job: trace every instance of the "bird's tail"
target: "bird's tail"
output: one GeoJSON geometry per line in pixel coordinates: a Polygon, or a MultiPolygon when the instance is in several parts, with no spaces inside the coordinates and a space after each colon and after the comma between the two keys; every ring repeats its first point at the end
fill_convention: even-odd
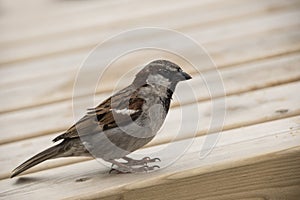
{"type": "Polygon", "coordinates": [[[55,158],[60,157],[64,151],[63,146],[64,148],[63,142],[59,144],[58,144],[55,146],[49,148],[39,153],[26,161],[13,170],[11,174],[11,178],[12,178],[23,172],[32,167],[46,160],[55,158]]]}

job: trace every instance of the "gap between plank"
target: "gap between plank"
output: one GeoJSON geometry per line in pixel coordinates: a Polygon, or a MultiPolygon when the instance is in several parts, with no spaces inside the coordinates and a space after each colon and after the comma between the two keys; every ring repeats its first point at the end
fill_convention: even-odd
{"type": "MultiPolygon", "coordinates": [[[[241,124],[235,123],[235,125],[230,125],[232,126],[227,125],[227,127],[223,128],[222,131],[227,131],[241,128],[242,127],[247,127],[259,124],[269,123],[269,122],[282,120],[295,117],[300,115],[300,110],[298,110],[294,112],[289,112],[288,114],[275,116],[270,117],[263,120],[253,120],[252,122],[246,123],[248,122],[244,122],[241,124]]],[[[49,168],[41,170],[39,169],[33,170],[23,174],[30,174],[39,171],[41,171],[58,167],[63,166],[74,164],[94,159],[92,158],[82,158],[82,160],[74,161],[69,162],[71,163],[65,163],[62,165],[57,164],[57,165],[49,167],[49,168]]],[[[161,140],[161,141],[154,144],[147,145],[141,148],[141,149],[145,149],[151,147],[162,145],[163,145],[170,142],[175,142],[183,140],[190,139],[189,137],[182,137],[182,138],[175,140],[169,139],[165,140],[161,140]]],[[[194,138],[199,137],[206,135],[205,134],[206,130],[202,130],[204,131],[198,131],[194,138]]],[[[1,176],[0,175],[0,179],[4,179],[9,178],[9,174],[1,176]]],[[[217,133],[213,131],[208,134],[212,134],[217,133]]],[[[32,139],[30,138],[26,138],[26,140],[28,139],[32,139]]]]}
{"type": "MultiPolygon", "coordinates": [[[[93,49],[94,48],[96,44],[94,45],[89,45],[78,47],[72,49],[68,49],[52,52],[50,52],[38,55],[30,55],[32,56],[18,58],[14,60],[10,60],[2,62],[0,62],[0,67],[5,67],[8,65],[23,62],[27,62],[31,60],[41,59],[43,58],[47,58],[63,54],[67,54],[74,53],[80,51],[91,49],[93,49]]],[[[259,12],[265,12],[265,10],[261,11],[259,12]]],[[[239,17],[238,15],[237,17],[239,17]]]]}
{"type": "MultiPolygon", "coordinates": [[[[103,30],[103,27],[108,26],[105,24],[101,24],[99,25],[92,25],[87,27],[81,28],[77,28],[69,30],[62,31],[54,33],[43,35],[26,38],[21,39],[8,42],[1,42],[0,45],[9,45],[6,43],[15,43],[24,42],[28,43],[32,41],[33,40],[37,40],[37,41],[46,39],[58,37],[66,35],[67,36],[71,33],[77,32],[75,33],[87,32],[87,30],[92,30],[94,31],[100,29],[98,30],[103,30]]],[[[227,20],[238,19],[254,16],[262,15],[266,14],[266,11],[269,11],[271,8],[271,12],[277,12],[280,10],[287,10],[294,7],[299,4],[297,2],[294,4],[283,5],[282,7],[276,7],[268,8],[267,6],[266,10],[261,10],[255,11],[252,13],[245,14],[240,16],[235,16],[226,18],[226,19],[222,18],[218,20],[212,21],[206,22],[208,23],[198,24],[196,22],[197,27],[201,26],[205,26],[213,24],[217,24],[219,22],[221,23],[227,20]]],[[[193,5],[193,7],[197,6],[212,7],[212,9],[215,5],[219,5],[220,1],[217,1],[212,3],[210,2],[206,4],[193,5]]],[[[163,15],[166,15],[166,12],[174,12],[179,11],[177,7],[176,9],[178,10],[166,10],[168,11],[163,10],[163,15]]],[[[147,19],[150,17],[154,15],[154,12],[149,15],[144,15],[141,17],[147,19]]],[[[115,22],[122,23],[125,19],[118,19],[120,20],[115,20],[115,22]]],[[[182,28],[189,28],[194,24],[186,26],[182,26],[182,28]]],[[[189,5],[185,5],[184,9],[190,9],[189,5]]],[[[129,21],[126,17],[125,21],[129,21]]],[[[181,7],[180,10],[184,10],[181,7]]],[[[155,13],[156,16],[158,14],[156,13],[155,13]]]]}
{"type": "MultiPolygon", "coordinates": [[[[45,135],[51,134],[60,131],[64,131],[68,128],[66,127],[62,128],[56,129],[51,129],[46,131],[42,131],[37,134],[38,133],[35,133],[31,135],[29,134],[25,136],[22,136],[16,137],[12,139],[8,139],[0,141],[0,144],[4,144],[22,140],[25,138],[32,138],[40,136],[45,135]]],[[[249,91],[257,91],[265,88],[269,88],[273,86],[277,86],[284,85],[288,83],[293,83],[300,79],[298,77],[297,80],[292,81],[280,82],[275,82],[277,83],[270,85],[272,86],[264,87],[257,87],[255,88],[251,87],[242,91],[240,91],[236,93],[233,92],[228,94],[227,97],[241,94],[246,93],[249,91]]],[[[201,100],[203,99],[198,99],[197,103],[202,102],[206,102],[210,100],[211,99],[207,99],[201,100]]],[[[188,105],[192,103],[185,103],[187,104],[182,104],[184,105],[188,105]]],[[[173,107],[177,107],[179,106],[178,104],[173,107]]],[[[223,97],[218,97],[221,98],[223,97]]]]}
{"type": "MultiPolygon", "coordinates": [[[[252,64],[258,61],[268,60],[269,59],[287,55],[296,54],[300,52],[300,48],[295,50],[291,51],[288,52],[275,54],[263,57],[264,58],[253,59],[241,62],[238,62],[234,64],[226,65],[225,65],[218,69],[221,70],[227,68],[232,68],[240,66],[238,65],[248,64],[252,64]]],[[[59,99],[53,100],[49,102],[36,103],[33,105],[24,106],[13,109],[9,109],[2,111],[0,111],[0,115],[18,111],[23,110],[40,107],[42,106],[51,105],[62,102],[71,100],[71,97],[66,97],[59,99]]],[[[275,83],[273,84],[262,87],[250,88],[248,90],[244,90],[234,93],[234,92],[226,94],[229,96],[257,90],[285,84],[298,81],[300,77],[297,77],[292,79],[275,83]]],[[[108,94],[112,92],[112,88],[107,88],[100,91],[94,93],[97,95],[108,93],[108,94]]],[[[209,98],[206,98],[202,99],[198,99],[197,102],[207,101],[211,99],[209,98]]],[[[177,103],[173,103],[172,105],[171,103],[171,108],[181,106],[177,103]]],[[[91,94],[83,94],[85,95],[76,96],[79,98],[83,98],[88,96],[91,94]]],[[[204,73],[211,71],[213,69],[205,69],[201,71],[204,73]]],[[[192,102],[187,102],[182,105],[186,105],[194,103],[194,102],[190,101],[192,102]]],[[[190,72],[191,75],[197,74],[197,72],[190,72]]],[[[221,96],[217,96],[215,97],[219,97],[221,96]]]]}
{"type": "MultiPolygon", "coordinates": [[[[65,128],[61,129],[54,129],[46,131],[42,131],[37,134],[35,133],[31,135],[26,135],[24,139],[24,136],[16,137],[12,139],[9,139],[0,141],[0,145],[2,144],[6,144],[19,141],[26,139],[33,138],[41,136],[48,135],[58,132],[63,132],[68,128],[65,128]]],[[[251,88],[247,90],[240,91],[236,93],[233,92],[231,93],[226,94],[227,97],[233,96],[241,94],[244,94],[250,91],[257,91],[268,88],[272,88],[270,87],[285,85],[291,83],[298,82],[300,79],[298,76],[295,80],[289,81],[277,82],[268,86],[264,87],[261,87],[251,88]]],[[[208,99],[198,99],[197,102],[188,102],[181,105],[177,104],[176,104],[171,108],[175,108],[179,106],[184,106],[189,105],[194,103],[198,103],[210,101],[210,98],[206,98],[208,99]]],[[[217,96],[215,99],[224,98],[221,96],[217,96]]],[[[290,115],[286,117],[293,116],[295,115],[290,115]]],[[[252,124],[254,123],[250,123],[250,125],[252,124]]],[[[296,113],[299,114],[300,114],[300,113],[296,113]]],[[[228,129],[223,129],[226,130],[228,129]]]]}

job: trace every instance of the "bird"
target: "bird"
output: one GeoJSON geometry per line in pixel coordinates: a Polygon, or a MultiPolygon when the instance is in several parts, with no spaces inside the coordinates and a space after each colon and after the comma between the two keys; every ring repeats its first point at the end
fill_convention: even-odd
{"type": "Polygon", "coordinates": [[[130,85],[112,95],[97,106],[93,108],[89,108],[84,116],[62,134],[53,139],[53,143],[59,143],[43,151],[32,157],[14,169],[11,173],[11,178],[16,176],[34,166],[44,161],[61,157],[88,156],[96,158],[100,158],[116,167],[111,169],[121,173],[129,173],[150,171],[160,167],[158,165],[148,166],[148,164],[160,161],[160,158],[155,158],[145,157],[139,160],[128,157],[129,154],[139,149],[151,141],[155,136],[161,127],[165,120],[170,107],[172,96],[178,83],[193,78],[189,74],[185,72],[176,64],[168,60],[159,59],[152,61],[147,64],[136,74],[134,79],[130,85]]]}

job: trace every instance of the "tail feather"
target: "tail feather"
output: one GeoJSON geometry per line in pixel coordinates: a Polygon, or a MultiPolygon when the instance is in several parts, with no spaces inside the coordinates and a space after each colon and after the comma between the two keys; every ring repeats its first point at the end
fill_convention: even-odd
{"type": "Polygon", "coordinates": [[[55,158],[60,157],[60,156],[63,152],[62,151],[62,143],[61,143],[57,145],[49,148],[39,153],[26,161],[13,170],[11,174],[11,178],[15,177],[16,176],[30,168],[46,160],[55,158]]]}

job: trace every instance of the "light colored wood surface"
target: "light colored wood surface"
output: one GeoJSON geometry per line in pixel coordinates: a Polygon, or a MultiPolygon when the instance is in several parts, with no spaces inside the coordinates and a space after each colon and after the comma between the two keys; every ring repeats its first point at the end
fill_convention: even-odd
{"type": "MultiPolygon", "coordinates": [[[[0,187],[3,188],[2,196],[8,195],[12,198],[16,199],[23,198],[26,191],[30,191],[25,197],[45,198],[51,196],[52,199],[71,197],[76,197],[78,195],[99,197],[114,194],[120,195],[124,192],[133,190],[132,195],[141,195],[145,198],[153,193],[158,189],[139,194],[133,194],[143,188],[152,188],[156,185],[163,185],[192,177],[203,176],[224,171],[226,175],[226,169],[231,169],[238,166],[249,165],[263,161],[266,163],[271,159],[280,157],[287,154],[295,155],[299,154],[299,116],[287,119],[255,125],[223,132],[221,137],[217,145],[208,157],[204,159],[199,159],[199,151],[204,141],[205,137],[199,137],[194,140],[193,144],[181,158],[171,165],[163,169],[153,173],[127,175],[111,174],[107,173],[108,169],[96,161],[89,161],[73,165],[66,166],[35,173],[16,180],[7,179],[0,181],[0,187]],[[65,192],[56,192],[63,187],[65,192]],[[94,191],[94,195],[90,194],[94,191]]],[[[265,173],[269,173],[274,171],[280,174],[291,174],[286,178],[294,177],[293,179],[277,178],[278,182],[285,181],[285,183],[280,187],[289,186],[292,182],[296,183],[299,176],[299,157],[291,156],[293,161],[286,165],[286,168],[281,168],[283,164],[269,170],[265,169],[260,173],[259,168],[254,167],[257,171],[256,177],[263,177],[265,173]],[[283,172],[287,169],[293,169],[293,171],[283,172]]],[[[149,152],[154,151],[157,146],[143,150],[149,152]]],[[[165,155],[163,162],[167,162],[168,156],[165,155]]],[[[233,184],[240,184],[238,179],[233,184]]],[[[264,180],[266,185],[270,182],[268,180],[264,180]]],[[[250,187],[250,179],[242,179],[246,182],[249,180],[250,187]]],[[[213,179],[207,179],[207,181],[213,182],[213,179]]],[[[238,191],[238,188],[231,186],[238,191]]],[[[224,188],[224,192],[228,191],[224,188]]],[[[189,195],[193,196],[193,192],[189,195]]]]}
{"type": "MultiPolygon", "coordinates": [[[[298,70],[299,54],[295,54],[287,55],[283,57],[279,57],[275,59],[269,59],[248,64],[240,65],[238,69],[234,68],[221,69],[220,72],[222,76],[224,85],[226,89],[227,96],[238,94],[257,89],[278,85],[285,83],[296,81],[300,79],[300,70],[298,70]],[[272,68],[272,76],[270,76],[270,71],[272,68]],[[259,76],[257,73],[258,69],[260,72],[259,76]],[[254,77],[248,80],[247,77],[254,77]],[[242,80],[244,84],[239,84],[242,80]]],[[[30,137],[43,135],[65,130],[71,125],[73,120],[72,111],[72,102],[69,100],[58,103],[51,104],[46,107],[35,107],[19,112],[12,112],[6,113],[0,116],[0,124],[12,124],[16,121],[22,120],[25,124],[22,126],[4,126],[2,131],[11,133],[0,135],[1,143],[5,143],[30,137]]],[[[194,79],[189,83],[195,91],[195,98],[187,94],[183,86],[179,85],[176,91],[176,95],[182,97],[180,102],[182,105],[190,103],[197,99],[201,102],[207,100],[209,105],[210,95],[201,77],[194,77],[194,79]]],[[[208,72],[203,74],[203,76],[210,84],[214,84],[215,77],[213,73],[208,72]]],[[[103,93],[96,97],[98,102],[105,99],[111,93],[103,93]]],[[[82,105],[85,105],[89,97],[82,99],[82,105]]],[[[176,107],[176,102],[174,102],[174,106],[176,107]]]]}
{"type": "MultiPolygon", "coordinates": [[[[0,22],[0,127],[0,199],[99,199],[270,199],[297,199],[300,195],[300,131],[300,98],[298,94],[300,89],[300,57],[299,1],[295,0],[282,1],[278,0],[225,0],[151,1],[124,0],[108,1],[16,1],[2,0],[0,10],[1,15],[0,22]],[[178,86],[166,123],[153,142],[137,152],[132,156],[153,155],[159,150],[173,146],[175,151],[185,144],[193,143],[180,158],[175,162],[171,154],[161,154],[162,166],[171,161],[172,165],[151,173],[139,174],[108,174],[109,169],[99,162],[85,158],[60,159],[46,162],[28,171],[20,178],[8,179],[10,171],[23,161],[38,152],[52,145],[51,140],[74,122],[72,107],[72,93],[76,74],[82,62],[95,45],[114,35],[126,30],[145,26],[169,28],[187,35],[202,45],[210,55],[222,78],[226,96],[220,91],[213,94],[213,100],[206,84],[213,88],[218,86],[216,71],[212,63],[204,59],[201,65],[199,74],[185,61],[166,52],[147,51],[147,55],[137,52],[121,59],[113,64],[114,70],[108,71],[100,86],[96,88],[95,104],[109,96],[115,87],[122,88],[133,79],[134,71],[125,77],[122,85],[117,85],[119,78],[132,69],[158,57],[170,59],[181,65],[184,69],[193,75],[193,79],[187,83],[178,86]],[[212,119],[212,102],[223,100],[226,104],[226,114],[223,129],[212,151],[204,158],[200,158],[200,151],[207,137],[206,133],[212,119]],[[189,112],[196,109],[199,113],[199,119],[181,118],[181,112],[189,112]],[[188,85],[195,93],[195,98],[185,89],[188,85]],[[192,125],[199,123],[195,138],[192,125]],[[185,129],[179,130],[180,123],[184,125],[185,129]]],[[[146,35],[112,45],[104,52],[104,56],[116,48],[145,40],[165,41],[164,35],[146,35]]],[[[83,114],[85,108],[94,106],[88,104],[91,97],[89,93],[83,93],[78,104],[83,114]]],[[[193,49],[183,48],[181,49],[193,59],[197,57],[193,49]]],[[[100,57],[96,67],[106,67],[100,57]]],[[[213,130],[209,136],[219,136],[213,130]]]]}
{"type": "MultiPolygon", "coordinates": [[[[298,82],[276,87],[272,87],[261,91],[256,91],[238,95],[234,95],[227,98],[227,108],[226,119],[224,123],[224,130],[232,129],[254,124],[283,118],[300,114],[300,106],[299,104],[300,98],[298,94],[293,91],[300,87],[300,83],[298,82]],[[287,96],[290,98],[281,99],[281,95],[287,96]],[[266,102],[263,107],[260,106],[261,102],[266,102]],[[280,113],[281,110],[286,110],[286,113],[280,113]],[[281,104],[287,105],[283,107],[280,107],[281,104]]],[[[0,146],[0,159],[2,166],[0,177],[9,177],[11,166],[15,166],[25,160],[28,156],[36,153],[40,150],[52,145],[51,141],[57,133],[47,136],[43,136],[11,143],[0,146]],[[21,149],[22,147],[23,151],[13,151],[16,149],[21,149]],[[8,151],[12,153],[8,155],[4,153],[8,151]],[[13,160],[9,159],[13,155],[13,160]],[[33,146],[37,148],[32,148],[33,146]]],[[[195,105],[189,105],[183,108],[171,110],[167,119],[168,123],[165,124],[160,132],[153,141],[145,146],[153,146],[168,143],[175,140],[181,140],[192,137],[194,134],[192,123],[198,123],[194,120],[190,121],[185,120],[181,123],[186,124],[186,128],[180,131],[180,112],[187,110],[194,109],[195,105]]],[[[209,112],[211,104],[208,102],[199,103],[200,119],[197,126],[201,127],[197,131],[198,136],[205,134],[209,128],[211,117],[211,113],[209,112]]],[[[67,159],[62,159],[65,161],[45,163],[34,169],[34,171],[50,168],[54,166],[63,165],[70,162],[81,161],[80,157],[78,160],[73,159],[70,161],[67,159]]]]}
{"type": "MultiPolygon", "coordinates": [[[[42,75],[36,78],[23,82],[16,81],[14,85],[3,83],[2,90],[3,91],[0,95],[3,103],[0,107],[0,112],[5,112],[12,111],[23,108],[28,108],[41,105],[69,100],[71,97],[73,84],[75,80],[75,69],[72,71],[67,71],[64,67],[60,73],[42,75]],[[12,99],[9,97],[15,93],[17,93],[22,97],[23,101],[19,103],[18,99],[12,99]],[[40,82],[44,84],[34,84],[40,82]],[[45,94],[50,94],[46,96],[45,94]]],[[[269,33],[267,33],[260,35],[247,36],[244,38],[240,38],[241,40],[246,39],[242,45],[240,41],[234,41],[230,42],[226,41],[224,43],[220,42],[205,45],[206,50],[207,49],[219,68],[235,65],[249,61],[254,61],[260,57],[273,57],[282,54],[297,52],[300,50],[300,45],[296,42],[300,40],[299,29],[290,28],[292,29],[278,31],[276,36],[270,38],[264,43],[259,45],[259,50],[255,50],[262,39],[267,37],[269,33]],[[228,50],[223,48],[229,45],[232,47],[228,50]],[[241,46],[248,51],[241,52],[241,46]],[[239,52],[239,57],[235,56],[239,52]]],[[[108,73],[109,77],[102,81],[101,87],[97,88],[97,93],[110,92],[116,83],[112,80],[118,79],[121,75],[127,71],[130,66],[139,66],[138,60],[142,60],[142,58],[138,56],[133,63],[132,59],[126,62],[119,63],[116,67],[120,68],[119,73],[108,73]]],[[[212,69],[211,63],[204,63],[200,68],[204,72],[212,69]]],[[[14,72],[10,69],[2,71],[0,67],[0,73],[10,74],[14,72]]],[[[24,68],[24,74],[28,70],[36,70],[24,68]]],[[[154,59],[156,55],[152,55],[150,58],[154,59]]],[[[50,72],[46,70],[44,73],[50,72]]],[[[177,59],[173,57],[170,59],[177,59]]],[[[165,55],[169,57],[171,55],[165,55]]]]}

